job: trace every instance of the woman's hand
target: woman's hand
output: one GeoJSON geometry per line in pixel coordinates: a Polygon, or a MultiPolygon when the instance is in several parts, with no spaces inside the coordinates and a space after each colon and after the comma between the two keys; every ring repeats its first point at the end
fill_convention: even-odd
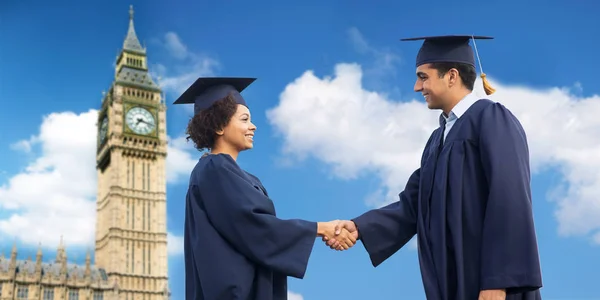
{"type": "Polygon", "coordinates": [[[329,246],[333,249],[340,250],[346,250],[350,248],[355,245],[357,238],[357,233],[350,233],[346,228],[342,228],[338,235],[335,234],[336,229],[336,225],[341,221],[338,220],[327,222],[318,222],[317,236],[323,237],[323,241],[335,239],[335,243],[329,246]]]}

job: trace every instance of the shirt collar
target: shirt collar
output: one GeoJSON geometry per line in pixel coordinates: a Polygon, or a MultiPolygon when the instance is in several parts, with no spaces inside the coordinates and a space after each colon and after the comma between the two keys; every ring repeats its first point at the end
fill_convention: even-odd
{"type": "Polygon", "coordinates": [[[442,112],[441,116],[440,121],[445,121],[445,123],[461,117],[475,102],[479,100],[479,98],[473,93],[469,93],[471,94],[466,95],[463,99],[456,104],[449,114],[448,118],[442,112]]]}

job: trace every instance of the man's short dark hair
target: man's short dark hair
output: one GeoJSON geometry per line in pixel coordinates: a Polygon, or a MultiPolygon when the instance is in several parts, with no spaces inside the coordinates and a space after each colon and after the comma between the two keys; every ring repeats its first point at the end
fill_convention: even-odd
{"type": "Polygon", "coordinates": [[[477,76],[475,67],[469,64],[462,63],[442,62],[432,63],[430,68],[436,69],[440,78],[444,77],[449,70],[454,69],[458,70],[459,75],[463,84],[467,89],[471,91],[473,90],[475,81],[477,76]]]}

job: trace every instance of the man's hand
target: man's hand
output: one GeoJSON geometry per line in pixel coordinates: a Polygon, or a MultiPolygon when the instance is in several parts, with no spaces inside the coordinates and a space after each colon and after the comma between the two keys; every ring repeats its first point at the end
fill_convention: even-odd
{"type": "Polygon", "coordinates": [[[324,241],[327,240],[335,240],[336,242],[334,247],[329,246],[333,249],[340,250],[346,250],[353,246],[356,243],[357,235],[351,234],[348,230],[344,229],[342,230],[339,225],[339,219],[334,221],[326,222],[319,222],[318,227],[317,234],[322,237],[324,241]]]}
{"type": "Polygon", "coordinates": [[[505,300],[506,298],[506,294],[505,290],[482,290],[480,292],[478,300],[505,300]]]}
{"type": "Polygon", "coordinates": [[[332,249],[338,250],[342,250],[342,246],[340,242],[341,239],[347,238],[345,234],[347,233],[351,238],[355,242],[358,238],[358,231],[356,226],[354,222],[345,220],[341,221],[340,219],[335,221],[331,221],[336,223],[335,230],[335,236],[331,237],[324,236],[322,240],[332,249]]]}

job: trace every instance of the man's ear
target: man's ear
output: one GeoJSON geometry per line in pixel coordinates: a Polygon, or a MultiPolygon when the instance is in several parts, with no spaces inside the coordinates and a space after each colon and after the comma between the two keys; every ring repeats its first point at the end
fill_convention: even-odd
{"type": "Polygon", "coordinates": [[[458,84],[459,80],[459,74],[457,69],[453,68],[449,70],[446,75],[448,76],[448,83],[450,87],[454,86],[454,85],[458,84]]]}

